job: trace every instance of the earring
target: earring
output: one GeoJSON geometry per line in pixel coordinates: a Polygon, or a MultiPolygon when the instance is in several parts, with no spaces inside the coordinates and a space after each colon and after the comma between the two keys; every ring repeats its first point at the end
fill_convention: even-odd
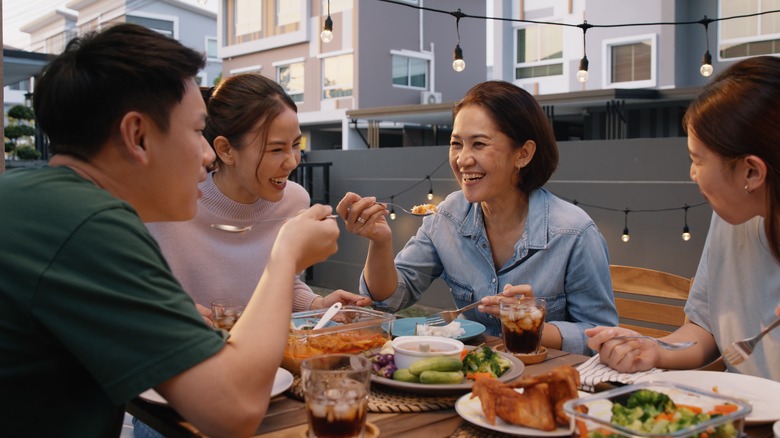
{"type": "Polygon", "coordinates": [[[748,194],[752,193],[751,192],[749,189],[749,184],[746,183],[745,187],[744,188],[745,192],[748,194]]]}

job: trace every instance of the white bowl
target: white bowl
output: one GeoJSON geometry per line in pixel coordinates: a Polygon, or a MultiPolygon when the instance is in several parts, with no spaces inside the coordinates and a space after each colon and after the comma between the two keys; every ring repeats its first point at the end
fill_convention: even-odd
{"type": "Polygon", "coordinates": [[[394,363],[398,369],[408,368],[414,363],[420,360],[432,357],[451,357],[459,359],[464,346],[462,342],[455,339],[436,336],[403,336],[395,338],[392,342],[392,346],[394,351],[394,363]],[[428,351],[420,351],[420,345],[428,345],[428,351]]]}

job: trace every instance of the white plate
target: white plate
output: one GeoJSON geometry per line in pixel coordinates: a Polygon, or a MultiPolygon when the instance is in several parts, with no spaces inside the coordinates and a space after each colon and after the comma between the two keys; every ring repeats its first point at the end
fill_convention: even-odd
{"type": "MultiPolygon", "coordinates": [[[[473,424],[488,429],[509,434],[532,437],[547,437],[572,436],[572,428],[560,428],[552,431],[544,431],[512,424],[508,423],[497,417],[494,425],[489,424],[481,407],[481,403],[478,397],[471,398],[471,392],[457,399],[455,406],[456,412],[463,418],[473,424]]],[[[522,392],[522,389],[516,389],[517,392],[522,392]]]]}
{"type": "Polygon", "coordinates": [[[775,381],[748,375],[734,373],[711,371],[670,371],[646,375],[636,381],[660,381],[677,383],[708,391],[712,391],[717,386],[717,393],[723,395],[741,399],[747,401],[753,405],[753,411],[745,418],[748,425],[769,423],[780,419],[780,383],[775,381]]]}
{"type": "MultiPolygon", "coordinates": [[[[293,375],[288,371],[282,368],[278,368],[276,372],[273,386],[271,394],[272,398],[286,391],[293,383],[293,375]]],[[[162,396],[153,389],[150,389],[138,395],[144,400],[158,404],[167,405],[168,403],[162,396]]]]}
{"type": "MultiPolygon", "coordinates": [[[[372,374],[371,378],[372,382],[391,387],[398,390],[417,393],[462,393],[471,390],[473,382],[468,380],[462,383],[456,384],[426,384],[397,381],[372,374]]],[[[501,381],[508,381],[521,376],[524,371],[525,366],[520,360],[513,356],[506,353],[497,351],[496,353],[509,360],[511,364],[510,368],[498,379],[501,381]]],[[[464,348],[472,350],[477,347],[471,346],[467,346],[464,348]]]]}

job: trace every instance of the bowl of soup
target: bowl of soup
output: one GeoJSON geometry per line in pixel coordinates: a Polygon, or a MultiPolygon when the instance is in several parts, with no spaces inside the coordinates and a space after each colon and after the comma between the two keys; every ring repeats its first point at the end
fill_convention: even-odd
{"type": "Polygon", "coordinates": [[[401,336],[394,339],[392,342],[395,366],[399,369],[409,368],[413,363],[423,359],[435,357],[451,357],[460,359],[464,346],[462,342],[455,339],[436,336],[401,336]]]}

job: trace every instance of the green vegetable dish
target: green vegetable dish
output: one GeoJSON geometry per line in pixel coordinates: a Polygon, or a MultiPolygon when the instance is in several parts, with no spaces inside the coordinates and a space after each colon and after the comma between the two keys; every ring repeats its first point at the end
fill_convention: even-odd
{"type": "MultiPolygon", "coordinates": [[[[667,436],[686,429],[691,429],[701,424],[728,413],[738,406],[729,404],[716,405],[712,411],[704,412],[700,407],[677,404],[666,394],[647,389],[640,389],[630,394],[624,404],[616,401],[612,405],[612,412],[611,423],[626,428],[644,435],[661,436],[667,436]]],[[[707,429],[706,431],[689,435],[696,438],[717,438],[738,437],[738,432],[733,423],[729,421],[707,429]]],[[[604,429],[597,429],[587,432],[587,438],[614,438],[626,436],[604,429]]]]}
{"type": "Polygon", "coordinates": [[[481,373],[485,372],[490,373],[495,377],[499,377],[511,367],[511,362],[487,346],[482,346],[471,351],[463,358],[463,371],[466,375],[473,373],[481,373]]]}

